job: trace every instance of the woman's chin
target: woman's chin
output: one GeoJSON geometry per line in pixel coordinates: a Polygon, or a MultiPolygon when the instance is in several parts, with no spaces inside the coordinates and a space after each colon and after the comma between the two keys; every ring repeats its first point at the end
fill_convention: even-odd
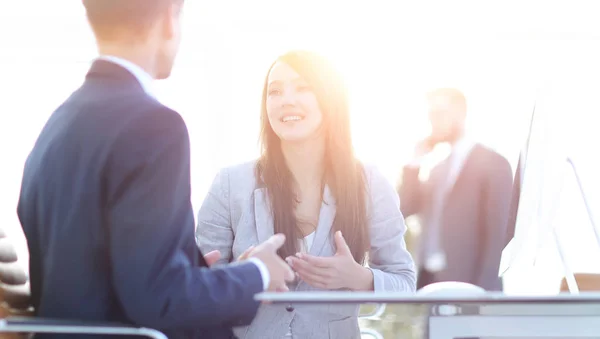
{"type": "Polygon", "coordinates": [[[304,133],[284,133],[279,135],[279,139],[280,138],[282,142],[291,143],[300,143],[305,141],[309,139],[308,135],[304,133]]]}

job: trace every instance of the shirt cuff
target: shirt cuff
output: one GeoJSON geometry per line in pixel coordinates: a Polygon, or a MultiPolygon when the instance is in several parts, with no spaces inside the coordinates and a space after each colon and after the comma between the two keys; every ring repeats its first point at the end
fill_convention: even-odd
{"type": "Polygon", "coordinates": [[[270,282],[270,275],[268,270],[265,264],[260,260],[256,258],[249,258],[248,261],[255,264],[257,267],[259,269],[263,284],[263,289],[266,290],[268,289],[270,282]]]}

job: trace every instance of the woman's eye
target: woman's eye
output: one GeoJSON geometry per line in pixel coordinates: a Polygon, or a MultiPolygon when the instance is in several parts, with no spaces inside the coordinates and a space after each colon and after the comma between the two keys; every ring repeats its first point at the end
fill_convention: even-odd
{"type": "Polygon", "coordinates": [[[271,89],[270,91],[269,89],[268,95],[272,96],[279,95],[282,93],[277,89],[271,89]]]}

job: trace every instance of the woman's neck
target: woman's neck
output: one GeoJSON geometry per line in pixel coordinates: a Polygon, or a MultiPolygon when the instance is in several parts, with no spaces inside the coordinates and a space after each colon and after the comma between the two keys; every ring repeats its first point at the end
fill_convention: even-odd
{"type": "Polygon", "coordinates": [[[323,179],[324,169],[325,146],[323,138],[317,138],[297,143],[292,143],[282,142],[281,147],[283,155],[287,165],[295,180],[299,188],[308,187],[321,184],[323,179]]]}

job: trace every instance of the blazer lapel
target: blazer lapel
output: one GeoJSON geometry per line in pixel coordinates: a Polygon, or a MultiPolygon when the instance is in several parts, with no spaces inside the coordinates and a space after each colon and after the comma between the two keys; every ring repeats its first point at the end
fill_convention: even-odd
{"type": "MultiPolygon", "coordinates": [[[[319,219],[314,239],[309,251],[309,254],[317,256],[321,254],[327,241],[331,240],[331,230],[335,218],[336,210],[335,201],[328,186],[324,187],[323,200],[319,215],[319,219]]],[[[254,191],[254,204],[255,224],[256,232],[259,244],[265,241],[274,234],[274,222],[266,188],[259,188],[254,191]]]]}
{"type": "Polygon", "coordinates": [[[265,241],[271,237],[274,233],[274,227],[273,216],[271,212],[271,206],[269,202],[267,193],[266,188],[259,188],[254,191],[254,204],[255,222],[256,232],[259,244],[265,241]]]}
{"type": "Polygon", "coordinates": [[[336,213],[336,208],[335,201],[328,186],[325,186],[323,194],[323,199],[320,211],[318,223],[313,243],[308,252],[312,255],[317,256],[321,254],[327,242],[331,240],[331,231],[336,213]]]}
{"type": "Polygon", "coordinates": [[[458,162],[454,164],[451,159],[448,159],[447,170],[446,168],[445,178],[441,179],[445,181],[444,197],[447,199],[449,197],[460,178],[462,178],[464,173],[470,162],[472,157],[471,156],[477,146],[478,145],[474,144],[467,148],[461,149],[459,154],[454,156],[460,157],[453,160],[458,162]]]}

